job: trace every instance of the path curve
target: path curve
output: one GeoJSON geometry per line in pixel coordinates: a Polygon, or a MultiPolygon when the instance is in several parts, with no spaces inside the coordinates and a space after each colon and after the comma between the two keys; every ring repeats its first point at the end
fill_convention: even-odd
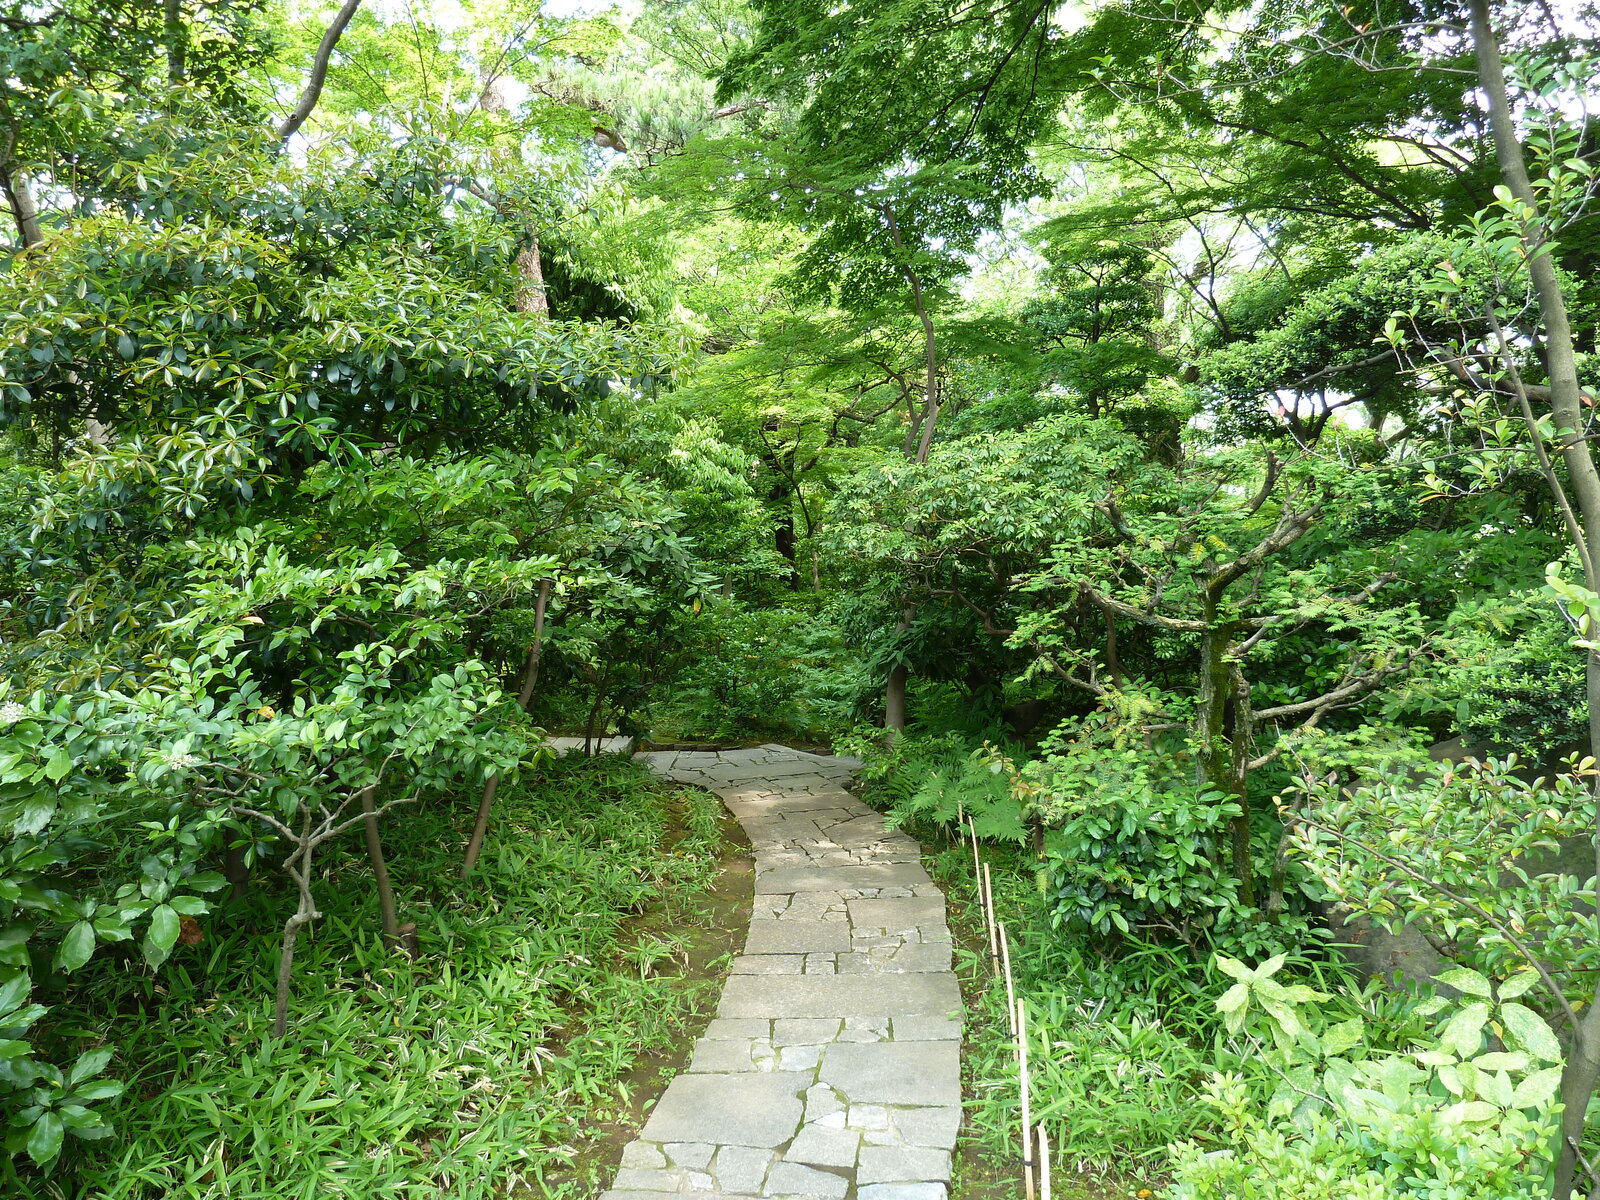
{"type": "Polygon", "coordinates": [[[663,1195],[694,1195],[706,1200],[946,1200],[952,1151],[960,1121],[960,1001],[942,895],[924,870],[916,841],[885,829],[883,818],[843,790],[858,762],[771,746],[720,752],[662,752],[637,755],[660,775],[717,792],[743,826],[755,849],[756,895],[745,953],[734,960],[717,1012],[685,1071],[672,1080],[638,1139],[626,1147],[615,1184],[600,1200],[660,1200],[663,1195]]]}

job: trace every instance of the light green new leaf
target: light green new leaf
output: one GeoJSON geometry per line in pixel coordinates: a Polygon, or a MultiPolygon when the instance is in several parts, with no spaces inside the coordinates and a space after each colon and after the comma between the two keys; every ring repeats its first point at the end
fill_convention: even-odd
{"type": "Polygon", "coordinates": [[[1478,1123],[1497,1119],[1501,1112],[1492,1104],[1479,1100],[1456,1103],[1444,1109],[1441,1115],[1445,1121],[1459,1123],[1478,1123]]]}
{"type": "Polygon", "coordinates": [[[1239,981],[1248,983],[1256,979],[1256,973],[1252,971],[1240,961],[1223,955],[1218,955],[1216,961],[1218,969],[1239,981]]]}
{"type": "Polygon", "coordinates": [[[1361,1017],[1355,1017],[1334,1025],[1325,1030],[1321,1039],[1324,1054],[1329,1057],[1342,1054],[1361,1043],[1364,1035],[1364,1023],[1361,1017]]]}
{"type": "Polygon", "coordinates": [[[1435,978],[1438,983],[1469,995],[1487,999],[1492,995],[1491,983],[1485,976],[1476,971],[1463,967],[1457,967],[1443,973],[1435,978]]]}
{"type": "Polygon", "coordinates": [[[1520,1081],[1514,1091],[1510,1107],[1522,1109],[1542,1108],[1553,1100],[1560,1085],[1562,1069],[1558,1067],[1550,1067],[1534,1073],[1520,1081]]]}
{"type": "Polygon", "coordinates": [[[1536,971],[1526,971],[1516,975],[1505,981],[1499,986],[1499,996],[1502,1001],[1511,1000],[1524,994],[1540,983],[1540,977],[1536,971]]]}
{"type": "Polygon", "coordinates": [[[1475,1055],[1480,1047],[1482,1030],[1489,1016],[1489,1004],[1481,1002],[1472,1002],[1456,1013],[1446,1025],[1440,1039],[1442,1046],[1463,1060],[1475,1055]]]}
{"type": "Polygon", "coordinates": [[[1518,1003],[1502,1004],[1499,1015],[1511,1042],[1538,1059],[1549,1062],[1560,1062],[1562,1058],[1561,1047],[1555,1035],[1546,1021],[1532,1010],[1518,1003]]]}
{"type": "Polygon", "coordinates": [[[1249,994],[1248,986],[1243,983],[1236,983],[1227,990],[1216,1002],[1217,1009],[1224,1014],[1232,1013],[1243,1008],[1248,1004],[1249,994]]]}

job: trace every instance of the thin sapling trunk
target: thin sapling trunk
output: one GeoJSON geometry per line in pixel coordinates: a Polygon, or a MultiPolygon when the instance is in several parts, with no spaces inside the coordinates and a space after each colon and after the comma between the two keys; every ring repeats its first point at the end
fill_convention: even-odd
{"type": "Polygon", "coordinates": [[[391,951],[400,947],[400,931],[393,892],[381,843],[374,801],[375,786],[368,786],[359,790],[359,802],[362,810],[366,846],[374,877],[379,905],[381,929],[384,943],[391,951]]]}
{"type": "MultiPolygon", "coordinates": [[[[549,580],[541,582],[535,605],[535,624],[534,635],[525,664],[522,683],[517,701],[520,710],[526,711],[536,688],[542,655],[542,637],[551,585],[549,580]]],[[[473,830],[466,849],[460,874],[464,880],[475,870],[485,840],[493,801],[497,791],[499,772],[489,774],[485,781],[473,830]]]]}

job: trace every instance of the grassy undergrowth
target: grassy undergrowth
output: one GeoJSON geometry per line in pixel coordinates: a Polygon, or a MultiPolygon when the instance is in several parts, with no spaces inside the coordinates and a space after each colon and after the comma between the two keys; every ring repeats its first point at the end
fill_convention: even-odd
{"type": "MultiPolygon", "coordinates": [[[[1232,981],[1215,967],[1210,954],[1131,940],[1097,946],[1049,926],[1037,891],[1031,856],[988,843],[982,851],[993,875],[997,911],[1011,929],[1014,978],[1029,1014],[1032,1120],[1046,1124],[1053,1148],[1054,1200],[1122,1200],[1164,1194],[1174,1146],[1190,1139],[1204,1147],[1225,1145],[1225,1115],[1205,1098],[1204,1089],[1213,1072],[1233,1072],[1251,1087],[1270,1088],[1277,1082],[1236,1039],[1227,1036],[1216,1002],[1232,981]]],[[[964,1067],[968,1080],[967,1161],[975,1164],[973,1186],[956,1190],[966,1200],[988,1200],[1021,1195],[1018,1135],[1019,1080],[1007,1018],[1004,981],[990,973],[969,845],[948,846],[934,857],[934,874],[950,895],[952,921],[969,949],[957,957],[970,1010],[964,1067]],[[984,1180],[1006,1180],[1011,1191],[982,1187],[984,1180]]],[[[1368,1022],[1373,1045],[1386,1051],[1412,1048],[1427,1031],[1419,994],[1374,982],[1363,987],[1335,956],[1310,952],[1290,954],[1287,972],[1321,990],[1355,996],[1368,1022]]]]}
{"type": "MultiPolygon", "coordinates": [[[[1193,964],[1148,961],[1148,952],[1110,961],[1044,928],[1030,864],[1006,848],[986,845],[983,854],[993,873],[997,909],[1012,933],[1013,970],[1019,992],[1027,999],[1030,1027],[1033,1121],[1045,1123],[1052,1138],[1055,1200],[1134,1196],[1159,1188],[1168,1144],[1200,1133],[1216,1116],[1199,1098],[1210,1063],[1200,1047],[1214,1008],[1193,964]]],[[[950,894],[952,919],[973,950],[957,957],[970,1007],[963,1064],[969,1080],[967,1137],[984,1178],[1009,1179],[1015,1194],[1021,1194],[1018,1135],[1018,1079],[1003,981],[991,974],[973,879],[971,847],[955,845],[934,857],[935,875],[950,894]]],[[[957,1195],[999,1196],[1013,1192],[958,1188],[957,1195]]]]}
{"type": "Polygon", "coordinates": [[[571,1178],[570,1164],[587,1140],[586,1114],[614,1099],[639,1054],[671,1043],[694,1000],[693,989],[657,969],[674,959],[673,934],[715,875],[720,806],[705,793],[670,793],[624,760],[553,763],[501,792],[495,827],[476,876],[464,884],[457,877],[467,809],[443,806],[385,826],[386,848],[404,919],[416,922],[422,952],[415,962],[381,949],[372,879],[356,833],[327,858],[317,895],[323,915],[296,960],[290,1035],[279,1043],[269,1037],[278,929],[291,901],[276,879],[264,879],[250,896],[210,917],[201,942],[184,948],[160,987],[133,969],[75,1005],[83,1011],[120,1014],[94,1029],[137,1073],[113,1114],[116,1135],[49,1181],[14,1179],[0,1193],[105,1200],[310,1200],[314,1197],[587,1197],[599,1192],[590,1180],[571,1178]],[[656,901],[685,909],[645,938],[632,937],[627,918],[656,901]]]}

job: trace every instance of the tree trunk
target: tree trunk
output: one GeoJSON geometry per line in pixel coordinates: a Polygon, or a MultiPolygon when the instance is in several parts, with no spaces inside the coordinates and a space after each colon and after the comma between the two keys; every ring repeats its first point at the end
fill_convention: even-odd
{"type": "Polygon", "coordinates": [[[298,900],[297,911],[284,923],[275,993],[274,1036],[280,1039],[286,1036],[292,970],[298,935],[304,926],[319,917],[310,884],[315,843],[312,838],[312,816],[309,808],[302,811],[301,829],[296,850],[283,865],[296,884],[298,900]]]}
{"type": "Polygon", "coordinates": [[[364,815],[363,821],[366,845],[374,877],[379,905],[383,943],[392,951],[400,947],[400,936],[395,901],[381,843],[373,798],[375,786],[361,788],[358,794],[359,803],[364,815]]]}
{"type": "Polygon", "coordinates": [[[1246,792],[1249,750],[1240,725],[1241,714],[1248,724],[1248,696],[1239,697],[1237,667],[1228,660],[1233,630],[1217,621],[1216,603],[1208,600],[1206,618],[1208,627],[1201,644],[1201,685],[1194,726],[1197,783],[1236,799],[1241,811],[1230,821],[1231,867],[1238,885],[1240,903],[1254,907],[1255,893],[1250,848],[1250,822],[1246,792]]]}
{"type": "Polygon", "coordinates": [[[242,845],[231,841],[225,846],[223,875],[231,885],[230,901],[240,901],[248,892],[251,876],[242,845]]]}
{"type": "Polygon", "coordinates": [[[517,312],[545,319],[549,317],[549,305],[543,271],[541,250],[538,240],[530,235],[516,256],[515,262],[518,279],[514,305],[517,312]]]}
{"type": "Polygon", "coordinates": [[[280,951],[280,960],[276,984],[274,1030],[274,1037],[281,1039],[287,1035],[287,1014],[293,963],[299,931],[316,916],[314,909],[308,910],[303,906],[285,922],[280,951]]]}
{"type": "Polygon", "coordinates": [[[176,88],[183,83],[186,73],[186,32],[183,26],[181,0],[164,0],[163,11],[164,37],[167,60],[169,84],[176,88]]]}
{"type": "MultiPolygon", "coordinates": [[[[1574,342],[1566,301],[1543,228],[1532,222],[1520,231],[1544,334],[1543,346],[1551,410],[1582,530],[1572,531],[1586,566],[1586,586],[1600,592],[1593,555],[1600,542],[1600,476],[1586,440],[1581,394],[1577,379],[1574,342]]],[[[1523,148],[1515,127],[1497,36],[1493,27],[1488,0],[1469,0],[1471,27],[1480,86],[1487,102],[1490,128],[1501,178],[1513,196],[1537,214],[1540,200],[1528,175],[1523,148]]],[[[1600,1076],[1600,998],[1594,996],[1573,1036],[1573,1044],[1564,1066],[1561,1090],[1564,1108],[1552,1195],[1565,1200],[1574,1185],[1588,1105],[1600,1076]]],[[[1586,668],[1590,753],[1600,757],[1600,656],[1590,650],[1586,668]]],[[[1595,829],[1594,869],[1600,878],[1600,830],[1595,829]]]]}
{"type": "MultiPolygon", "coordinates": [[[[905,730],[907,725],[906,700],[909,670],[903,662],[889,670],[885,688],[885,728],[889,733],[891,739],[905,730]]],[[[902,611],[901,618],[896,627],[897,637],[909,629],[915,611],[908,607],[902,611]]]]}
{"type": "Polygon", "coordinates": [[[3,180],[6,195],[23,247],[28,248],[41,244],[43,240],[31,189],[31,184],[21,171],[13,169],[6,172],[3,180]]]}
{"type": "Polygon", "coordinates": [[[888,674],[885,691],[885,728],[893,735],[903,732],[907,726],[906,709],[906,696],[908,672],[906,666],[902,664],[892,668],[888,674]]]}
{"type": "MultiPolygon", "coordinates": [[[[535,625],[534,636],[525,664],[522,684],[517,701],[520,709],[526,712],[537,683],[542,654],[542,636],[551,583],[546,580],[541,583],[535,606],[535,625]]],[[[497,790],[498,772],[490,774],[484,784],[473,831],[466,849],[460,874],[463,879],[467,878],[475,868],[485,839],[493,800],[497,790]]]]}
{"type": "Polygon", "coordinates": [[[1248,794],[1249,763],[1254,753],[1249,689],[1238,663],[1230,660],[1227,664],[1229,696],[1225,712],[1228,723],[1228,790],[1238,798],[1240,810],[1231,823],[1233,871],[1239,882],[1241,903],[1254,908],[1257,902],[1252,851],[1252,825],[1248,794]]]}

